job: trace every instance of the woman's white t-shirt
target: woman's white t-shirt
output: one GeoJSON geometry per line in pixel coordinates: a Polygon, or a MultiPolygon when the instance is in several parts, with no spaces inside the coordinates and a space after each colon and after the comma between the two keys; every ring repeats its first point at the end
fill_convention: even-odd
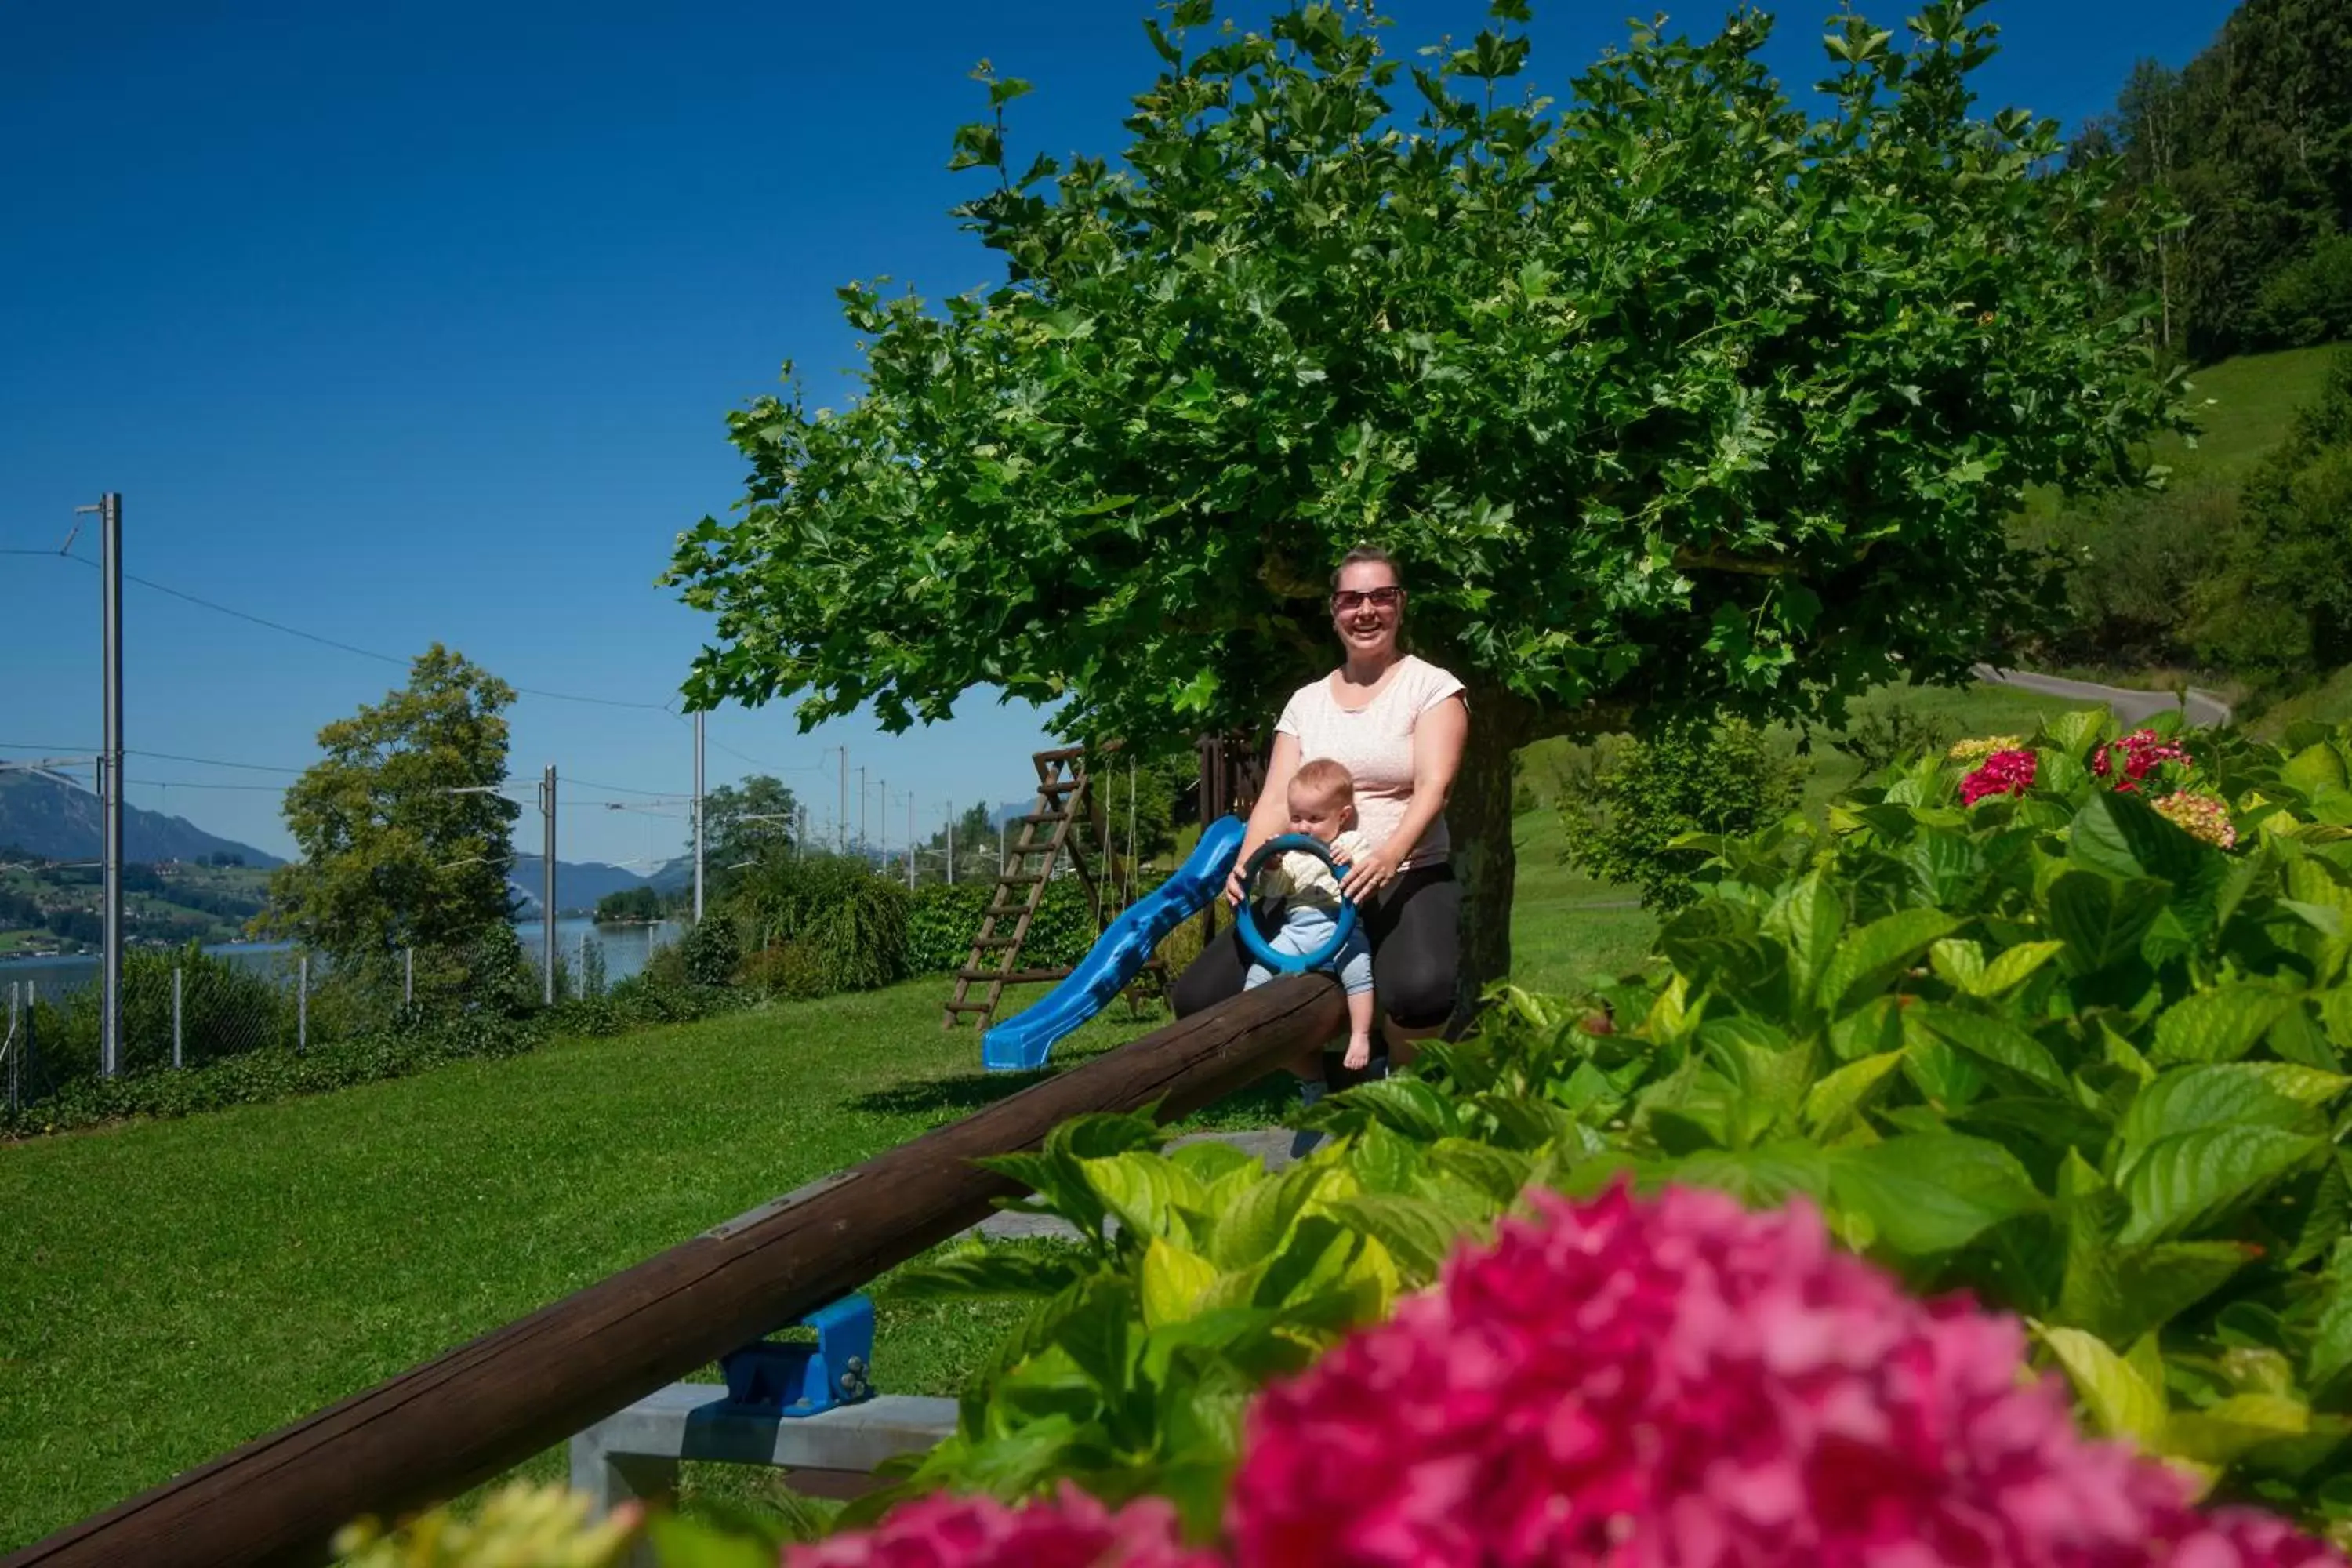
{"type": "MultiPolygon", "coordinates": [[[[1297,689],[1281,713],[1275,730],[1297,738],[1301,762],[1328,757],[1346,766],[1353,778],[1359,829],[1373,846],[1383,847],[1403,822],[1414,790],[1413,734],[1420,715],[1465,690],[1462,682],[1448,672],[1408,654],[1398,662],[1370,703],[1357,710],[1341,707],[1333,691],[1336,674],[1297,689]]],[[[1398,867],[1401,871],[1448,860],[1451,841],[1442,813],[1398,867]]]]}

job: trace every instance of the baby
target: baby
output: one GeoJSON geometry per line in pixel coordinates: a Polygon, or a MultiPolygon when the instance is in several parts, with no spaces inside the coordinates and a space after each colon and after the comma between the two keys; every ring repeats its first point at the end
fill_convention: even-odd
{"type": "MultiPolygon", "coordinates": [[[[1307,954],[1326,947],[1334,932],[1341,903],[1338,881],[1329,866],[1311,853],[1294,849],[1282,855],[1258,878],[1258,894],[1285,899],[1284,921],[1269,944],[1280,954],[1307,954]]],[[[1339,863],[1346,866],[1370,851],[1370,845],[1354,828],[1356,818],[1352,777],[1342,764],[1328,758],[1305,762],[1292,776],[1287,792],[1290,830],[1322,840],[1339,863]]],[[[1362,1069],[1370,1062],[1375,1010],[1370,945],[1360,921],[1338,952],[1316,968],[1338,974],[1346,994],[1350,1033],[1343,1065],[1349,1070],[1362,1069]]],[[[1255,989],[1274,976],[1265,965],[1253,962],[1244,978],[1244,989],[1255,989]]]]}

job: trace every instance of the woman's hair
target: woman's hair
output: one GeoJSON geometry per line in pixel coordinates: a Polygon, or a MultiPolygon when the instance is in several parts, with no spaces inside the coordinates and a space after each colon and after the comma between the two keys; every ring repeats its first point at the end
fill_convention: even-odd
{"type": "Polygon", "coordinates": [[[1334,593],[1339,590],[1341,576],[1348,568],[1356,564],[1375,563],[1386,566],[1397,585],[1403,586],[1403,574],[1394,559],[1386,550],[1375,545],[1363,544],[1353,547],[1343,556],[1332,574],[1331,586],[1334,593]]]}

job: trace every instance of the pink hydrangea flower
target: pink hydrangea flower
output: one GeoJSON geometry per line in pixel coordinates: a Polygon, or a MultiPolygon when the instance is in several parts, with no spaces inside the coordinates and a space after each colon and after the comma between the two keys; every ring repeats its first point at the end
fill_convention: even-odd
{"type": "Polygon", "coordinates": [[[1140,1500],[1115,1512],[1066,1481],[1055,1499],[1013,1509],[988,1497],[937,1495],[898,1507],[876,1530],[842,1534],[812,1545],[785,1547],[781,1568],[1223,1568],[1217,1554],[1184,1548],[1177,1534],[1175,1510],[1160,1499],[1140,1500]]]}
{"type": "Polygon", "coordinates": [[[2117,793],[2137,793],[2139,783],[2164,763],[2188,763],[2190,759],[2183,748],[2162,742],[2152,729],[2143,728],[2099,748],[2092,759],[2092,770],[2098,777],[2108,778],[2119,769],[2123,775],[2114,785],[2117,793]],[[2121,754],[2120,764],[2115,760],[2116,752],[2121,754]]]}
{"type": "Polygon", "coordinates": [[[1811,1205],[1750,1215],[1727,1195],[1681,1189],[1639,1203],[1622,1186],[1585,1205],[1536,1194],[1534,1217],[1506,1222],[1490,1246],[1455,1254],[1434,1289],[1402,1302],[1392,1321],[1361,1331],[1254,1405],[1228,1516],[1239,1568],[1473,1563],[1496,1568],[1582,1563],[1622,1568],[1913,1568],[1955,1563],[2016,1568],[2150,1568],[2170,1542],[2195,1542],[2202,1562],[2172,1558],[2166,1568],[2294,1568],[2331,1557],[2307,1541],[2195,1515],[2179,1477],[2122,1447],[2083,1439],[2056,1382],[2021,1383],[2024,1335],[2016,1321],[1958,1301],[1919,1303],[1876,1267],[1836,1249],[1811,1205]]]}
{"type": "Polygon", "coordinates": [[[2343,1558],[2329,1545],[2301,1532],[2279,1518],[2252,1509],[2224,1509],[2209,1515],[2192,1515],[2170,1536],[2166,1568],[2341,1568],[2343,1558]]]}
{"type": "Polygon", "coordinates": [[[2037,769],[2037,756],[2030,750],[1998,751],[1989,755],[1979,766],[1963,778],[1959,793],[1963,806],[1972,806],[1986,796],[2000,795],[2021,795],[2033,784],[2037,769]]]}

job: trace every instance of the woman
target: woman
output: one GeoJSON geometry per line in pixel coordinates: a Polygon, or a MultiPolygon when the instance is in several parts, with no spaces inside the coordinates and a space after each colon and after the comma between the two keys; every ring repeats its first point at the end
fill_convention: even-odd
{"type": "MultiPolygon", "coordinates": [[[[1459,963],[1460,889],[1450,866],[1450,845],[1443,813],[1468,732],[1468,712],[1462,681],[1398,647],[1406,595],[1400,574],[1385,551],[1362,546],[1349,552],[1334,575],[1330,610],[1345,658],[1338,670],[1294,693],[1277,721],[1270,763],[1224,897],[1237,910],[1245,896],[1239,871],[1257,847],[1285,830],[1289,781],[1304,759],[1330,758],[1345,765],[1354,779],[1360,831],[1375,848],[1352,865],[1341,890],[1356,901],[1373,949],[1373,982],[1391,1060],[1402,1066],[1411,1049],[1402,1042],[1439,1033],[1453,1014],[1459,963]]],[[[1176,981],[1173,1004],[1180,1017],[1240,994],[1248,959],[1230,928],[1211,943],[1176,981]]],[[[1326,1060],[1323,1077],[1336,1083],[1339,1064],[1326,1060]]]]}

